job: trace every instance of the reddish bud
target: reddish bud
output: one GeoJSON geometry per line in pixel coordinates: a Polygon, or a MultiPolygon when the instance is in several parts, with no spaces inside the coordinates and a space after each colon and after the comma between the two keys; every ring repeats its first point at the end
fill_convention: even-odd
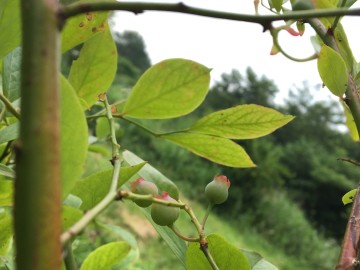
{"type": "Polygon", "coordinates": [[[299,33],[289,26],[284,29],[293,36],[298,36],[301,34],[299,33]]]}

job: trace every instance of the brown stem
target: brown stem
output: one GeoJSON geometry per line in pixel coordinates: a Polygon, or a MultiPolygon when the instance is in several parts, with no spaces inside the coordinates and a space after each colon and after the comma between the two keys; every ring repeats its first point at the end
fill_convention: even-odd
{"type": "Polygon", "coordinates": [[[359,255],[360,239],[360,235],[359,231],[360,225],[360,186],[359,186],[356,194],[354,200],[353,205],[347,225],[343,241],[339,258],[338,264],[336,268],[338,270],[354,270],[359,269],[359,260],[357,259],[359,255]]]}
{"type": "Polygon", "coordinates": [[[88,2],[86,3],[78,2],[64,7],[59,15],[63,18],[66,18],[93,11],[107,11],[120,10],[129,11],[138,14],[148,10],[159,11],[165,11],[197,15],[206,17],[231,20],[255,23],[261,24],[266,28],[272,21],[292,20],[339,16],[360,16],[360,9],[337,8],[331,9],[319,9],[291,12],[287,12],[283,14],[267,15],[254,15],[234,13],[203,9],[189,6],[181,2],[177,3],[126,2],[106,1],[99,1],[97,2],[88,2]]]}
{"type": "Polygon", "coordinates": [[[21,0],[23,51],[21,69],[21,108],[22,114],[20,126],[20,137],[16,149],[16,163],[15,202],[14,206],[16,257],[17,270],[59,270],[61,266],[61,253],[60,236],[61,228],[60,172],[59,99],[59,81],[60,35],[57,16],[58,0],[21,0]]]}

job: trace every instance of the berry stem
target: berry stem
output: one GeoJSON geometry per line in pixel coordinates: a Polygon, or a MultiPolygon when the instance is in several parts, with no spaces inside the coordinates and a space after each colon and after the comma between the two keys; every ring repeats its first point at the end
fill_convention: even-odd
{"type": "Polygon", "coordinates": [[[184,240],[188,242],[199,242],[200,240],[200,238],[194,238],[188,237],[179,232],[175,227],[174,224],[173,224],[168,227],[179,237],[184,240]]]}
{"type": "Polygon", "coordinates": [[[144,195],[138,194],[128,191],[121,190],[118,192],[117,199],[128,199],[134,201],[152,201],[150,202],[159,204],[173,207],[177,207],[181,209],[183,209],[187,206],[185,204],[180,202],[166,201],[161,199],[155,198],[154,198],[152,194],[144,195]]]}
{"type": "Polygon", "coordinates": [[[205,215],[201,223],[202,229],[203,230],[204,230],[205,224],[210,213],[214,205],[213,203],[209,202],[205,215]]]}
{"type": "Polygon", "coordinates": [[[77,264],[73,253],[72,247],[72,243],[70,242],[69,242],[65,244],[64,249],[65,254],[64,255],[64,260],[65,266],[67,270],[78,270],[77,264]]]}
{"type": "Polygon", "coordinates": [[[209,262],[211,267],[212,267],[213,270],[220,270],[216,264],[216,263],[214,259],[208,249],[207,244],[205,245],[201,245],[201,249],[209,262]]]}

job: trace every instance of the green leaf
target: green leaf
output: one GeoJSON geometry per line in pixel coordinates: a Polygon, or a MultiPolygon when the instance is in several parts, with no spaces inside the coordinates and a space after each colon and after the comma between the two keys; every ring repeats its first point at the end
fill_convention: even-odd
{"type": "Polygon", "coordinates": [[[357,189],[354,189],[348,192],[342,197],[342,201],[344,205],[351,203],[352,203],[357,191],[357,189]]]}
{"type": "Polygon", "coordinates": [[[174,143],[200,156],[210,160],[216,163],[231,167],[243,168],[254,167],[255,165],[242,147],[236,143],[226,138],[219,137],[200,134],[186,133],[176,133],[178,134],[164,135],[160,137],[174,143]]]}
{"type": "Polygon", "coordinates": [[[6,256],[0,256],[0,269],[3,270],[16,270],[15,266],[14,257],[10,254],[6,256]],[[4,268],[1,268],[1,262],[3,262],[4,268]]]}
{"type": "Polygon", "coordinates": [[[16,139],[18,138],[19,132],[19,123],[17,122],[5,127],[0,130],[0,144],[15,140],[16,139]]]}
{"type": "Polygon", "coordinates": [[[99,247],[95,251],[91,252],[87,258],[84,261],[80,269],[81,270],[108,270],[110,267],[115,265],[125,258],[130,251],[131,247],[128,243],[124,242],[112,242],[99,247]]]}
{"type": "MultiPolygon", "coordinates": [[[[164,191],[168,192],[171,197],[175,199],[179,199],[179,192],[177,187],[174,183],[155,168],[148,164],[145,164],[145,165],[137,174],[141,177],[147,180],[156,184],[160,191],[164,191]]],[[[123,157],[126,162],[130,165],[139,164],[137,163],[144,162],[144,161],[133,153],[129,151],[124,151],[123,153],[123,157]]]]}
{"type": "Polygon", "coordinates": [[[65,199],[63,202],[63,205],[66,205],[74,208],[79,209],[82,203],[82,200],[78,197],[70,193],[65,199]]]}
{"type": "Polygon", "coordinates": [[[65,26],[62,32],[62,36],[61,38],[62,42],[61,49],[63,53],[86,41],[92,37],[96,34],[104,31],[104,25],[107,20],[108,16],[108,12],[89,12],[81,14],[75,17],[67,18],[65,26]]]}
{"type": "MultiPolygon", "coordinates": [[[[112,169],[110,170],[102,171],[91,175],[77,182],[74,188],[71,193],[76,196],[80,198],[82,202],[80,209],[84,210],[93,208],[97,204],[104,198],[109,191],[111,183],[113,171],[112,169]]],[[[122,185],[141,169],[145,164],[144,162],[132,166],[126,167],[121,167],[120,173],[118,187],[122,186],[122,185]]]]}
{"type": "Polygon", "coordinates": [[[348,127],[351,138],[355,141],[359,141],[359,135],[354,119],[352,114],[350,110],[345,102],[341,100],[341,103],[344,110],[344,112],[346,119],[346,126],[348,127]]]}
{"type": "Polygon", "coordinates": [[[118,226],[113,225],[109,224],[104,224],[97,222],[97,225],[106,230],[121,238],[124,241],[128,243],[131,247],[131,249],[129,253],[120,263],[116,265],[113,269],[129,269],[125,267],[138,259],[140,254],[139,248],[135,236],[126,230],[118,226]]]}
{"type": "Polygon", "coordinates": [[[264,259],[259,253],[251,251],[243,250],[241,250],[243,253],[247,258],[250,264],[252,270],[277,270],[279,269],[272,264],[264,259]]]}
{"type": "Polygon", "coordinates": [[[340,98],[344,94],[347,87],[348,79],[348,74],[345,61],[343,59],[338,53],[331,48],[326,45],[323,45],[320,52],[317,65],[318,67],[319,74],[323,82],[332,93],[340,98]]]}
{"type": "Polygon", "coordinates": [[[283,0],[269,0],[268,2],[271,8],[275,8],[276,11],[279,12],[281,11],[282,5],[283,4],[283,0]]]}
{"type": "Polygon", "coordinates": [[[2,74],[3,92],[9,101],[14,101],[20,97],[20,70],[22,50],[19,46],[6,56],[3,61],[3,72],[2,74]]]}
{"type": "Polygon", "coordinates": [[[111,170],[113,167],[109,161],[109,158],[106,158],[111,156],[111,151],[108,153],[94,152],[97,151],[108,151],[110,150],[104,148],[100,145],[89,145],[86,162],[83,173],[82,178],[84,178],[94,173],[106,170],[111,170]]]}
{"type": "MultiPolygon", "coordinates": [[[[212,234],[207,237],[208,245],[208,249],[214,260],[220,270],[251,270],[250,264],[248,260],[244,254],[237,248],[220,236],[215,234],[212,234]]],[[[186,255],[186,264],[187,270],[211,270],[212,268],[206,258],[203,252],[201,251],[199,243],[190,243],[186,255]]]]}
{"type": "Polygon", "coordinates": [[[109,121],[107,118],[103,117],[96,119],[96,128],[95,133],[97,138],[98,137],[100,139],[104,139],[110,136],[110,128],[109,121]]]}
{"type": "Polygon", "coordinates": [[[79,100],[69,82],[61,75],[61,168],[62,190],[62,198],[64,199],[69,193],[81,176],[85,162],[88,144],[88,129],[84,113],[80,104],[79,100]]]}
{"type": "Polygon", "coordinates": [[[12,206],[13,204],[13,192],[14,186],[13,188],[14,182],[12,181],[6,180],[5,181],[3,177],[1,177],[0,184],[0,207],[5,206],[12,206]]]}
{"type": "Polygon", "coordinates": [[[83,217],[83,212],[78,209],[72,207],[67,205],[63,205],[62,208],[62,217],[61,215],[62,221],[62,231],[66,231],[68,229],[83,217]]]}
{"type": "Polygon", "coordinates": [[[19,0],[0,0],[0,41],[1,39],[0,46],[0,59],[1,59],[19,45],[21,40],[21,32],[20,13],[20,9],[19,0]]]}
{"type": "Polygon", "coordinates": [[[12,171],[12,169],[8,167],[3,164],[0,164],[0,175],[1,175],[11,178],[15,178],[15,173],[13,169],[12,171]]]}
{"type": "Polygon", "coordinates": [[[13,234],[12,225],[12,219],[11,214],[7,211],[3,209],[0,208],[0,256],[4,256],[7,254],[9,247],[11,244],[13,234]]]}
{"type": "Polygon", "coordinates": [[[354,65],[356,68],[356,62],[351,49],[344,29],[341,23],[338,23],[334,33],[335,39],[341,55],[345,62],[348,70],[352,73],[353,70],[354,65]]]}
{"type": "Polygon", "coordinates": [[[284,115],[272,109],[257,105],[251,104],[249,105],[241,105],[231,108],[215,112],[206,116],[195,123],[190,129],[190,131],[210,135],[214,135],[231,139],[250,139],[264,136],[285,125],[295,117],[292,116],[284,115]]]}
{"type": "Polygon", "coordinates": [[[103,32],[99,33],[92,38],[86,41],[80,52],[79,58],[73,62],[70,70],[69,81],[72,85],[81,99],[90,107],[98,101],[98,95],[107,91],[111,84],[115,76],[117,67],[117,51],[116,46],[107,23],[105,23],[103,32]]]}
{"type": "Polygon", "coordinates": [[[124,108],[123,114],[133,117],[149,119],[161,119],[178,117],[189,113],[199,106],[202,102],[207,94],[210,80],[210,69],[198,63],[189,60],[181,59],[168,59],[153,66],[144,73],[132,90],[124,108]]]}

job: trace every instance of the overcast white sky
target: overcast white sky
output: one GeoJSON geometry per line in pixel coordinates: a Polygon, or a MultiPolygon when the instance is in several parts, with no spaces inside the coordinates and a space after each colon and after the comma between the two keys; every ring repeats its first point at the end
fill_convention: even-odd
{"type": "MultiPolygon", "coordinates": [[[[248,23],[207,18],[196,16],[165,12],[148,11],[138,15],[127,12],[118,12],[116,18],[116,30],[120,32],[127,30],[133,30],[139,32],[145,40],[147,51],[153,64],[168,58],[184,58],[194,60],[212,69],[212,81],[219,79],[221,74],[236,69],[243,73],[247,67],[251,67],[259,76],[264,75],[268,78],[274,80],[281,91],[281,97],[286,97],[288,89],[295,84],[301,86],[303,81],[307,81],[312,85],[320,84],[322,80],[318,77],[316,60],[305,63],[299,63],[293,62],[279,54],[274,56],[269,56],[272,45],[272,38],[268,32],[263,33],[260,25],[248,23]]],[[[250,14],[254,14],[253,0],[189,0],[183,2],[189,5],[203,8],[250,14]]],[[[297,57],[305,57],[310,55],[314,52],[309,38],[313,33],[308,25],[304,37],[294,37],[284,32],[281,36],[281,43],[286,51],[297,57]]],[[[356,43],[358,39],[358,28],[350,24],[355,23],[359,25],[360,17],[349,17],[342,20],[355,56],[359,60],[360,52],[360,45],[356,43]]],[[[328,91],[322,90],[317,94],[328,96],[328,91]]],[[[264,14],[268,12],[260,6],[260,13],[264,14]]],[[[167,1],[175,3],[178,1],[167,1]]],[[[358,8],[360,4],[355,4],[358,8]]]]}

